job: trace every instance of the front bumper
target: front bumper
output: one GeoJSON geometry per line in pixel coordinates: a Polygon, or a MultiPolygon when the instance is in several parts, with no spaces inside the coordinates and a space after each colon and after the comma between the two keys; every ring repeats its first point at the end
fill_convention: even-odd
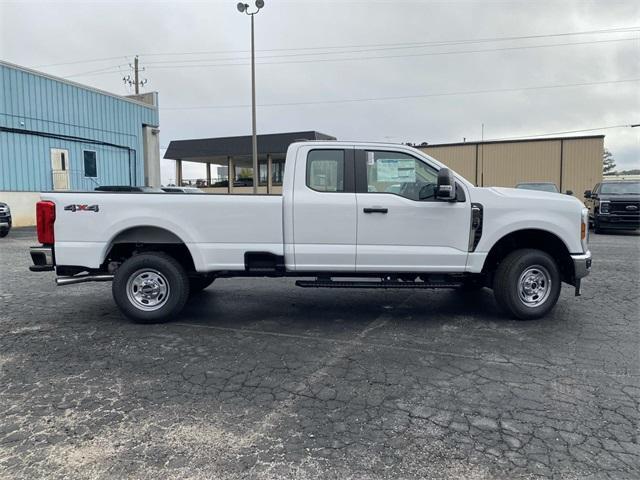
{"type": "Polygon", "coordinates": [[[606,214],[597,214],[595,217],[595,221],[600,228],[607,229],[634,230],[640,228],[640,215],[628,215],[606,214]]]}
{"type": "Polygon", "coordinates": [[[54,261],[53,248],[50,246],[39,246],[30,248],[30,253],[33,263],[29,268],[30,270],[35,272],[48,271],[54,271],[54,261]]]}
{"type": "Polygon", "coordinates": [[[571,255],[574,267],[574,277],[575,295],[580,297],[581,293],[581,279],[589,275],[591,269],[592,263],[592,256],[590,251],[583,254],[571,255]]]}

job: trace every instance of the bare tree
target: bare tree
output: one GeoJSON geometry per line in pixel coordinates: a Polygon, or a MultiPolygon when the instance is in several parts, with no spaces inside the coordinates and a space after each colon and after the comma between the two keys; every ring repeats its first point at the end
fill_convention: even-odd
{"type": "Polygon", "coordinates": [[[603,154],[603,175],[611,174],[615,174],[616,164],[612,154],[609,150],[605,148],[603,154]]]}

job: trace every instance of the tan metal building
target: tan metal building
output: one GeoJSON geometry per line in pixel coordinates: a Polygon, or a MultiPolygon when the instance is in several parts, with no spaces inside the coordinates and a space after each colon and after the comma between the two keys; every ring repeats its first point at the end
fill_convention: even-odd
{"type": "Polygon", "coordinates": [[[561,192],[570,191],[581,200],[585,190],[592,189],[594,185],[602,180],[602,161],[604,145],[604,135],[597,136],[561,137],[527,140],[511,140],[428,145],[419,149],[447,165],[468,180],[478,186],[494,186],[513,187],[520,182],[554,182],[561,192]]]}

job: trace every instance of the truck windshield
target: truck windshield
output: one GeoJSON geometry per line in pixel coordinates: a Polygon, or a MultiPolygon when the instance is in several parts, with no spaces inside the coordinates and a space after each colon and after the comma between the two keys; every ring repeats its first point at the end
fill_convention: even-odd
{"type": "Polygon", "coordinates": [[[608,182],[602,184],[600,190],[599,194],[616,195],[640,195],[640,182],[608,182]]]}

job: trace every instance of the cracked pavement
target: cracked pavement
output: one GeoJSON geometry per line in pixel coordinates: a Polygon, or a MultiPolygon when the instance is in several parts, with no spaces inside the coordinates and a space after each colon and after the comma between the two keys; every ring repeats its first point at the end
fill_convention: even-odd
{"type": "Polygon", "coordinates": [[[584,296],[574,299],[572,287],[564,286],[556,309],[543,320],[524,322],[509,320],[497,310],[491,292],[322,290],[296,288],[290,279],[219,279],[207,290],[194,296],[181,317],[169,324],[144,326],[131,324],[116,311],[108,283],[55,287],[52,273],[29,273],[28,247],[36,243],[33,230],[14,230],[0,245],[0,478],[45,478],[355,478],[583,478],[640,479],[638,431],[640,388],[640,235],[592,235],[590,247],[594,255],[594,270],[584,283],[584,296]]]}

